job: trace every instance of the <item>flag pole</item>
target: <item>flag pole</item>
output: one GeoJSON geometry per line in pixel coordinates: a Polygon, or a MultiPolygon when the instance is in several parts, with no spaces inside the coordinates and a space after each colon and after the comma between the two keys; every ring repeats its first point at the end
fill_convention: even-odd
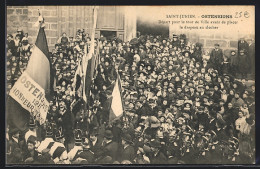
{"type": "MultiPolygon", "coordinates": [[[[82,94],[84,102],[84,104],[83,106],[85,111],[87,111],[87,116],[89,116],[89,106],[90,108],[88,97],[90,93],[86,93],[86,76],[87,73],[91,73],[92,72],[87,72],[89,59],[91,58],[94,53],[94,45],[95,31],[97,19],[97,8],[95,5],[93,8],[93,24],[91,36],[91,40],[90,49],[88,50],[87,44],[85,44],[84,51],[84,55],[82,61],[82,65],[86,65],[84,66],[83,67],[83,77],[84,75],[83,82],[83,87],[82,94]]],[[[90,80],[92,81],[93,77],[92,76],[90,80]]],[[[89,91],[87,91],[87,92],[91,92],[89,91]]],[[[91,84],[91,82],[89,83],[91,84]]],[[[91,85],[89,86],[91,87],[91,85]]]]}

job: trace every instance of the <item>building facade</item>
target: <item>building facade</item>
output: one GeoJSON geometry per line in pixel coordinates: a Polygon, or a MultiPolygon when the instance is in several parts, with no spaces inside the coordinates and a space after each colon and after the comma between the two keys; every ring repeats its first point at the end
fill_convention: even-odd
{"type": "MultiPolygon", "coordinates": [[[[34,43],[36,39],[38,28],[33,26],[37,20],[39,11],[41,12],[45,20],[45,30],[48,42],[49,48],[52,49],[60,36],[64,31],[69,36],[75,37],[76,31],[79,29],[85,29],[85,33],[91,34],[93,27],[93,6],[7,6],[7,25],[6,29],[8,34],[12,34],[16,32],[18,28],[21,28],[24,32],[29,34],[29,42],[34,43]]],[[[105,36],[114,35],[125,41],[131,40],[132,38],[136,36],[136,18],[134,14],[133,10],[125,7],[115,6],[98,6],[98,14],[95,35],[98,39],[102,33],[105,36]]]]}

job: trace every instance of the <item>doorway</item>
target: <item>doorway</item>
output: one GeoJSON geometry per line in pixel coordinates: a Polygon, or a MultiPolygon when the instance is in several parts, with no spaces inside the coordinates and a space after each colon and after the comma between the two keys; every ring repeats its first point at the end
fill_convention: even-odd
{"type": "Polygon", "coordinates": [[[100,33],[100,37],[102,34],[103,36],[104,37],[108,40],[114,39],[116,37],[116,33],[118,32],[114,31],[102,31],[101,29],[100,33]]]}

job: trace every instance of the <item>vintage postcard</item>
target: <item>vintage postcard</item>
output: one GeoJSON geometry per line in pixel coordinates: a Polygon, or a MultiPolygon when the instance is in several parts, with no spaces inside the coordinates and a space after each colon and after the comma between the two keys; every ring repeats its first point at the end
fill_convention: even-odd
{"type": "Polygon", "coordinates": [[[6,61],[6,165],[17,165],[96,164],[172,164],[255,164],[255,6],[189,6],[184,6],[7,6],[6,15],[7,20],[6,61]]]}

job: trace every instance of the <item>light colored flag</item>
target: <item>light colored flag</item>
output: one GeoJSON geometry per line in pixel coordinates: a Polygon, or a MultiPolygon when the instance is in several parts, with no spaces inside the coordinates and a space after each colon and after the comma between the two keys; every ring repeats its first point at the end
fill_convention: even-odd
{"type": "Polygon", "coordinates": [[[121,96],[122,91],[121,82],[119,74],[117,74],[117,80],[116,80],[114,88],[112,94],[112,100],[111,105],[109,118],[109,122],[111,123],[115,120],[120,118],[123,114],[124,110],[123,108],[122,95],[121,96]]]}

